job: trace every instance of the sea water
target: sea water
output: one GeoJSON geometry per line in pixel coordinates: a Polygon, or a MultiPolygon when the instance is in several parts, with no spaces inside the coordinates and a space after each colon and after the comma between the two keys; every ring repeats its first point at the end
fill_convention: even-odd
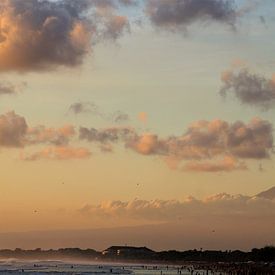
{"type": "MultiPolygon", "coordinates": [[[[104,274],[109,275],[116,274],[149,275],[177,275],[181,274],[184,275],[191,274],[190,270],[185,269],[181,267],[175,266],[153,265],[109,264],[91,263],[93,264],[82,263],[82,264],[73,262],[53,261],[20,261],[11,259],[9,260],[0,262],[0,274],[33,274],[31,275],[39,274],[43,275],[44,274],[66,274],[83,275],[88,274],[92,275],[99,274],[97,275],[104,274]]],[[[195,274],[202,275],[207,273],[201,270],[197,270],[192,274],[197,275],[195,274]]]]}

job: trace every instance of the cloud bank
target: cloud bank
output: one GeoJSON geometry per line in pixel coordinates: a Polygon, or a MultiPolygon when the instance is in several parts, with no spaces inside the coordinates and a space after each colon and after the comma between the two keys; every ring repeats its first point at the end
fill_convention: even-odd
{"type": "Polygon", "coordinates": [[[130,201],[115,201],[103,202],[97,205],[87,204],[78,210],[81,214],[89,217],[93,217],[117,219],[137,219],[141,221],[153,222],[151,221],[160,222],[183,221],[190,218],[211,217],[271,217],[275,217],[275,201],[258,197],[252,197],[241,195],[231,195],[224,193],[214,195],[201,200],[190,197],[183,201],[173,200],[143,200],[137,199],[130,201]]]}
{"type": "Polygon", "coordinates": [[[59,128],[47,127],[43,125],[39,125],[34,127],[29,127],[24,117],[18,115],[12,111],[0,116],[0,146],[5,147],[15,147],[46,146],[46,148],[29,158],[33,160],[46,158],[50,159],[81,158],[85,158],[90,156],[90,151],[81,147],[80,151],[76,148],[72,148],[71,144],[77,142],[86,142],[95,144],[103,152],[112,153],[114,145],[123,145],[127,149],[144,156],[156,156],[165,161],[170,168],[177,169],[184,171],[201,172],[228,172],[247,169],[246,160],[255,160],[270,159],[273,152],[273,127],[270,122],[257,118],[252,119],[248,124],[240,121],[232,123],[217,119],[212,121],[197,121],[191,124],[182,135],[176,136],[161,137],[153,133],[138,133],[136,129],[129,127],[119,126],[101,129],[81,127],[76,131],[74,125],[65,125],[59,128]],[[60,157],[63,153],[70,157],[60,157]]]}
{"type": "Polygon", "coordinates": [[[165,159],[168,164],[172,163],[173,168],[183,170],[212,172],[242,170],[246,170],[246,164],[242,161],[247,160],[254,160],[269,159],[273,151],[273,125],[267,121],[256,118],[246,124],[240,121],[234,123],[230,123],[221,120],[205,121],[198,121],[191,124],[182,136],[173,136],[162,138],[155,134],[149,133],[141,134],[137,133],[135,129],[123,127],[118,127],[103,129],[87,128],[81,127],[79,131],[79,139],[102,144],[112,144],[120,142],[127,148],[139,154],[149,156],[158,156],[165,159]]]}

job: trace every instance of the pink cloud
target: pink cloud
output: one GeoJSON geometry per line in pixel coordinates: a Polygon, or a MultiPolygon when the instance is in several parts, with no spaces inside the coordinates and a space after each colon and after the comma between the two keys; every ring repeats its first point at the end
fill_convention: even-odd
{"type": "Polygon", "coordinates": [[[236,170],[247,170],[247,167],[245,163],[237,161],[236,159],[230,156],[226,156],[224,159],[216,161],[210,161],[212,162],[206,161],[196,161],[188,162],[184,165],[183,170],[187,171],[198,172],[230,172],[236,170]]]}
{"type": "Polygon", "coordinates": [[[21,159],[29,161],[46,160],[62,160],[83,159],[87,159],[92,155],[90,151],[86,148],[81,147],[77,148],[66,146],[59,146],[57,147],[49,147],[45,148],[42,150],[26,156],[23,154],[21,155],[21,159]]]}

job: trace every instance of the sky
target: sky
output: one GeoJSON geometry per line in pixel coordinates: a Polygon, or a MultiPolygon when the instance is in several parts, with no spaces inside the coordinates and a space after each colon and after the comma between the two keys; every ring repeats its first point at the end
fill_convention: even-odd
{"type": "Polygon", "coordinates": [[[2,168],[0,176],[0,234],[12,234],[16,231],[26,235],[17,242],[2,242],[2,248],[13,247],[31,248],[42,247],[88,246],[103,250],[106,244],[106,230],[114,230],[113,238],[108,239],[110,245],[123,244],[122,236],[127,236],[127,244],[148,245],[156,249],[183,249],[203,247],[211,249],[248,249],[274,243],[275,199],[255,195],[274,186],[274,149],[273,145],[275,100],[275,59],[274,54],[275,4],[273,0],[236,1],[222,0],[25,0],[3,0],[0,5],[0,164],[2,168]],[[101,230],[105,233],[95,240],[80,237],[82,230],[101,230]],[[53,237],[51,242],[42,238],[45,231],[53,237]],[[60,232],[68,237],[59,242],[60,232]],[[136,235],[140,230],[144,233],[142,238],[136,235]],[[164,232],[171,237],[164,241],[164,232]],[[247,232],[247,239],[239,237],[247,232]],[[153,239],[151,231],[157,231],[153,239]]]}

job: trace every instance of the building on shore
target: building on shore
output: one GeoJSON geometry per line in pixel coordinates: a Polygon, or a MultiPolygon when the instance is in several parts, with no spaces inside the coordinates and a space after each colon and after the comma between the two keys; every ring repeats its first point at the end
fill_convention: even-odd
{"type": "Polygon", "coordinates": [[[142,247],[124,246],[112,246],[106,249],[107,250],[102,251],[102,255],[110,257],[120,257],[118,256],[127,257],[132,257],[134,256],[139,258],[142,257],[150,255],[156,252],[146,247],[142,247]]]}

